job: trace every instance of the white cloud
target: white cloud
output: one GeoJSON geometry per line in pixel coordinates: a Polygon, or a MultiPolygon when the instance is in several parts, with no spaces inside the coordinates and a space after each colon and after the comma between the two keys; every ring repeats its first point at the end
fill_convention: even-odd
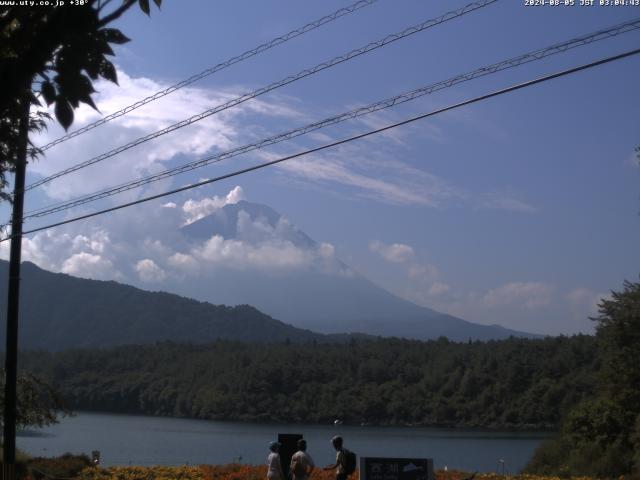
{"type": "MultiPolygon", "coordinates": [[[[398,159],[411,136],[428,134],[433,140],[442,141],[444,137],[441,128],[429,122],[421,127],[387,132],[376,149],[368,142],[343,146],[322,154],[280,164],[278,169],[307,183],[341,185],[349,188],[348,195],[399,205],[417,205],[440,209],[445,205],[465,203],[475,208],[503,209],[522,212],[532,212],[536,209],[512,193],[474,194],[456,186],[422,168],[416,168],[406,161],[398,159]]],[[[54,200],[67,199],[164,170],[170,161],[185,161],[201,157],[214,151],[223,151],[272,133],[269,129],[246,121],[246,114],[265,115],[271,119],[305,121],[306,106],[296,99],[277,94],[269,100],[254,99],[119,154],[105,162],[66,176],[64,181],[55,181],[43,187],[43,191],[54,200]]],[[[30,166],[30,171],[43,177],[172,124],[237,97],[246,90],[236,87],[217,90],[187,87],[137,109],[85,135],[74,138],[46,152],[46,157],[30,166]]],[[[164,83],[141,77],[135,78],[119,70],[120,87],[109,82],[97,82],[96,101],[102,114],[85,105],[76,110],[74,128],[80,127],[166,87],[164,83]]],[[[198,200],[188,221],[194,221],[211,212],[217,205],[216,198],[198,200]]],[[[359,123],[371,127],[389,123],[395,116],[388,112],[379,112],[375,115],[358,118],[359,123]]],[[[37,144],[44,144],[64,133],[59,126],[52,124],[50,129],[34,139],[37,144]]],[[[158,188],[156,183],[125,194],[119,198],[133,199],[158,188]]],[[[313,132],[313,138],[322,141],[332,137],[323,132],[313,132]]],[[[281,155],[275,152],[259,152],[255,155],[268,159],[281,155]]],[[[172,208],[173,202],[168,202],[166,208],[172,208]]]]}
{"type": "Polygon", "coordinates": [[[377,254],[386,260],[393,263],[403,263],[412,259],[415,255],[414,249],[410,246],[405,244],[399,243],[388,245],[376,240],[374,240],[369,243],[369,250],[372,252],[377,254]]]}
{"type": "Polygon", "coordinates": [[[319,246],[318,251],[319,255],[323,258],[334,258],[335,256],[335,248],[332,244],[328,243],[321,243],[319,246]]]}
{"type": "Polygon", "coordinates": [[[483,209],[489,209],[504,210],[525,213],[536,213],[538,209],[522,200],[518,198],[514,192],[490,192],[480,195],[478,198],[478,203],[476,208],[483,209]]]}
{"type": "MultiPolygon", "coordinates": [[[[63,200],[164,170],[168,162],[179,157],[183,161],[201,157],[215,150],[225,151],[252,138],[257,127],[247,125],[246,113],[267,115],[271,118],[298,118],[299,114],[283,103],[283,97],[277,96],[269,100],[255,99],[216,114],[118,154],[102,163],[65,176],[63,181],[54,181],[41,188],[52,199],[63,200]]],[[[45,157],[30,165],[29,175],[47,176],[183,120],[188,117],[218,106],[242,94],[245,90],[235,87],[214,90],[189,86],[147,104],[84,135],[80,135],[46,151],[45,157]]],[[[135,102],[153,92],[167,88],[166,84],[142,77],[134,78],[119,70],[119,86],[107,81],[97,81],[95,99],[101,114],[83,104],[75,111],[74,130],[135,102]]],[[[34,137],[35,144],[42,145],[61,136],[65,133],[57,123],[51,122],[49,129],[34,137]]]]}
{"type": "Polygon", "coordinates": [[[61,270],[64,273],[79,277],[104,280],[117,278],[121,275],[114,268],[113,264],[110,260],[103,258],[100,255],[84,252],[74,254],[64,261],[61,270]]]}
{"type": "Polygon", "coordinates": [[[156,264],[153,260],[149,259],[144,259],[137,262],[135,269],[137,272],[140,279],[144,282],[160,282],[166,279],[167,275],[165,271],[156,264]]]}
{"type": "Polygon", "coordinates": [[[237,220],[237,238],[228,239],[215,235],[205,241],[199,241],[183,236],[179,230],[186,220],[200,217],[215,209],[244,198],[242,188],[237,186],[225,195],[208,197],[203,200],[189,199],[172,207],[158,202],[141,206],[128,212],[90,221],[83,225],[73,224],[40,232],[23,241],[23,258],[51,271],[60,271],[82,277],[100,279],[115,278],[127,281],[160,282],[207,274],[205,269],[219,267],[243,270],[277,271],[314,268],[329,274],[348,274],[346,267],[336,259],[334,246],[328,243],[315,244],[282,216],[273,226],[264,216],[251,217],[246,211],[240,211],[237,220]]]}
{"type": "Polygon", "coordinates": [[[598,314],[598,304],[604,299],[610,298],[610,294],[598,293],[589,289],[578,287],[568,292],[565,297],[569,304],[570,310],[575,318],[582,318],[593,317],[598,314]]]}
{"type": "Polygon", "coordinates": [[[198,260],[234,269],[243,270],[252,268],[265,269],[290,269],[310,266],[313,261],[313,254],[305,249],[300,248],[287,241],[273,241],[255,245],[232,239],[226,240],[219,235],[215,235],[200,246],[192,250],[192,256],[198,260]]]}
{"type": "Polygon", "coordinates": [[[190,224],[212,213],[228,204],[234,204],[245,199],[244,191],[241,186],[236,186],[224,197],[215,196],[209,197],[199,200],[188,200],[183,204],[182,209],[187,215],[185,222],[185,224],[190,224]]]}
{"type": "Polygon", "coordinates": [[[439,271],[437,267],[433,265],[429,264],[423,264],[415,263],[408,266],[408,277],[413,280],[423,279],[428,281],[433,280],[438,277],[439,271]]]}
{"type": "Polygon", "coordinates": [[[537,309],[549,305],[551,298],[552,287],[542,282],[512,282],[490,290],[482,297],[481,301],[486,307],[493,308],[507,306],[523,306],[528,309],[537,309]]]}
{"type": "MultiPolygon", "coordinates": [[[[426,172],[385,159],[379,162],[373,172],[367,159],[342,150],[319,156],[311,156],[280,164],[279,167],[288,173],[311,182],[342,184],[354,188],[356,195],[381,202],[402,205],[419,205],[437,207],[445,201],[462,197],[462,193],[439,178],[426,172]]],[[[365,155],[363,151],[356,155],[365,155]]]]}
{"type": "Polygon", "coordinates": [[[167,261],[168,265],[181,272],[193,274],[199,270],[199,264],[197,260],[192,256],[188,254],[177,252],[169,257],[167,261]]]}
{"type": "Polygon", "coordinates": [[[431,296],[439,296],[448,293],[451,289],[449,285],[442,283],[438,282],[434,282],[430,287],[428,292],[430,297],[431,296]]]}
{"type": "MultiPolygon", "coordinates": [[[[399,150],[370,149],[370,145],[349,145],[319,154],[307,156],[279,164],[278,168],[298,180],[316,185],[336,187],[343,186],[350,188],[347,195],[359,197],[378,202],[397,205],[412,205],[433,208],[460,205],[475,209],[488,209],[513,211],[523,213],[536,213],[537,209],[522,199],[518,193],[510,190],[477,193],[452,184],[443,178],[429,172],[424,168],[417,168],[405,161],[398,160],[399,150]]],[[[266,162],[294,152],[284,150],[281,154],[261,151],[260,155],[266,162]]]]}

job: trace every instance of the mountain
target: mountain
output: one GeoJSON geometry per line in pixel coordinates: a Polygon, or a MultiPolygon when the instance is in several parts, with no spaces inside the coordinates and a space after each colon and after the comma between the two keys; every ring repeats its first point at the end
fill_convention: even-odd
{"type": "Polygon", "coordinates": [[[195,281],[167,282],[163,287],[183,295],[215,303],[234,304],[250,304],[274,317],[292,325],[324,333],[347,332],[361,332],[372,335],[404,337],[418,339],[431,339],[443,336],[455,341],[501,339],[513,336],[534,337],[529,334],[507,329],[498,325],[480,325],[409,302],[390,293],[354,271],[336,257],[323,254],[323,247],[297,228],[268,206],[244,201],[222,207],[211,214],[180,228],[187,244],[200,245],[215,236],[227,242],[229,248],[245,245],[269,245],[274,242],[287,245],[301,255],[307,254],[309,258],[307,268],[283,270],[279,272],[216,267],[214,274],[205,273],[195,281]]]}
{"type": "MultiPolygon", "coordinates": [[[[46,271],[29,262],[23,262],[22,269],[21,297],[19,333],[21,349],[60,350],[70,348],[101,347],[129,344],[147,344],[163,341],[205,343],[219,339],[252,342],[310,342],[345,341],[348,336],[326,336],[290,326],[267,315],[248,305],[231,307],[206,303],[163,292],[150,292],[111,281],[88,280],[46,271]]],[[[0,260],[0,339],[3,346],[5,341],[6,307],[8,263],[0,260]]]]}
{"type": "MultiPolygon", "coordinates": [[[[162,244],[163,255],[149,261],[134,249],[117,266],[124,279],[136,287],[111,281],[88,280],[43,270],[25,261],[22,272],[20,336],[22,348],[56,350],[72,347],[102,347],[129,344],[146,344],[162,341],[204,343],[219,339],[258,342],[323,342],[346,341],[350,333],[411,338],[424,340],[444,336],[455,341],[502,339],[512,336],[529,337],[533,336],[494,325],[479,325],[411,303],[384,290],[353,270],[338,258],[330,244],[319,244],[268,206],[242,201],[220,208],[165,235],[166,244],[162,244]],[[151,265],[161,274],[154,277],[139,275],[142,268],[151,265]],[[148,292],[151,277],[155,291],[148,292]]],[[[7,262],[0,262],[0,320],[6,314],[7,262]]]]}

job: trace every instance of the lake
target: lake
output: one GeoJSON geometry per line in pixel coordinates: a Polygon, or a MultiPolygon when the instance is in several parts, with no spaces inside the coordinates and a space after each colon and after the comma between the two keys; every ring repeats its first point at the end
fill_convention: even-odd
{"type": "Polygon", "coordinates": [[[241,463],[262,464],[266,460],[268,442],[277,439],[277,433],[302,433],[307,440],[309,452],[319,467],[333,462],[335,453],[330,444],[330,438],[338,434],[344,437],[346,447],[363,456],[425,457],[434,459],[435,468],[455,468],[470,471],[496,471],[500,460],[504,460],[505,470],[514,473],[523,468],[535,449],[550,434],[535,432],[504,432],[406,427],[386,427],[331,425],[258,424],[80,412],[76,416],[62,419],[60,423],[46,428],[18,433],[17,447],[33,455],[53,456],[68,452],[90,454],[92,450],[100,450],[103,465],[144,465],[219,464],[229,463],[241,457],[241,463]]]}

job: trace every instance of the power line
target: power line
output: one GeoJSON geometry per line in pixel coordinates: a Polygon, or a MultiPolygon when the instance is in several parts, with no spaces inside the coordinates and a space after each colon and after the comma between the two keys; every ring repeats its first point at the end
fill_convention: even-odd
{"type": "Polygon", "coordinates": [[[163,90],[157,92],[103,118],[67,134],[39,148],[43,152],[56,145],[87,132],[112,120],[122,116],[140,107],[174,92],[235,64],[257,55],[335,20],[374,3],[379,0],[360,0],[347,7],[342,8],[332,13],[260,45],[243,53],[202,71],[163,90]]]}
{"type": "Polygon", "coordinates": [[[284,141],[289,140],[316,130],[417,99],[423,96],[464,82],[548,57],[571,49],[635,30],[640,28],[640,18],[626,22],[541,49],[530,52],[426,86],[407,92],[346,112],[280,134],[182,165],[139,179],[108,188],[73,200],[42,207],[27,213],[23,219],[42,217],[105,198],[196,169],[284,141]]]}
{"type": "MultiPolygon", "coordinates": [[[[364,138],[423,119],[468,105],[548,81],[584,70],[632,56],[640,53],[640,49],[636,49],[627,52],[575,67],[518,84],[423,114],[370,131],[274,160],[249,167],[196,183],[105,209],[29,230],[21,234],[25,235],[67,224],[119,210],[150,201],[244,174],[290,160],[321,151],[364,138]]],[[[8,236],[0,240],[2,242],[9,240],[14,236],[8,236]]]]}
{"type": "Polygon", "coordinates": [[[227,109],[233,107],[271,91],[344,62],[382,47],[401,39],[487,6],[498,0],[480,0],[471,3],[457,10],[448,12],[438,17],[408,28],[401,32],[389,35],[378,41],[372,42],[363,47],[354,50],[308,69],[302,71],[249,93],[240,96],[232,100],[160,130],[139,138],[131,142],[68,168],[28,185],[24,190],[27,191],[47,183],[55,179],[107,159],[136,146],[159,137],[196,122],[227,109]]]}

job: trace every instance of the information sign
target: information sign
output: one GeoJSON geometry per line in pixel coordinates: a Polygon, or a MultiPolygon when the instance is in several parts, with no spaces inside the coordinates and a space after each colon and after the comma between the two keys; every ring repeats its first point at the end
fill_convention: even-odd
{"type": "Polygon", "coordinates": [[[434,480],[433,465],[433,459],[397,458],[367,457],[360,457],[360,480],[434,480]]]}

